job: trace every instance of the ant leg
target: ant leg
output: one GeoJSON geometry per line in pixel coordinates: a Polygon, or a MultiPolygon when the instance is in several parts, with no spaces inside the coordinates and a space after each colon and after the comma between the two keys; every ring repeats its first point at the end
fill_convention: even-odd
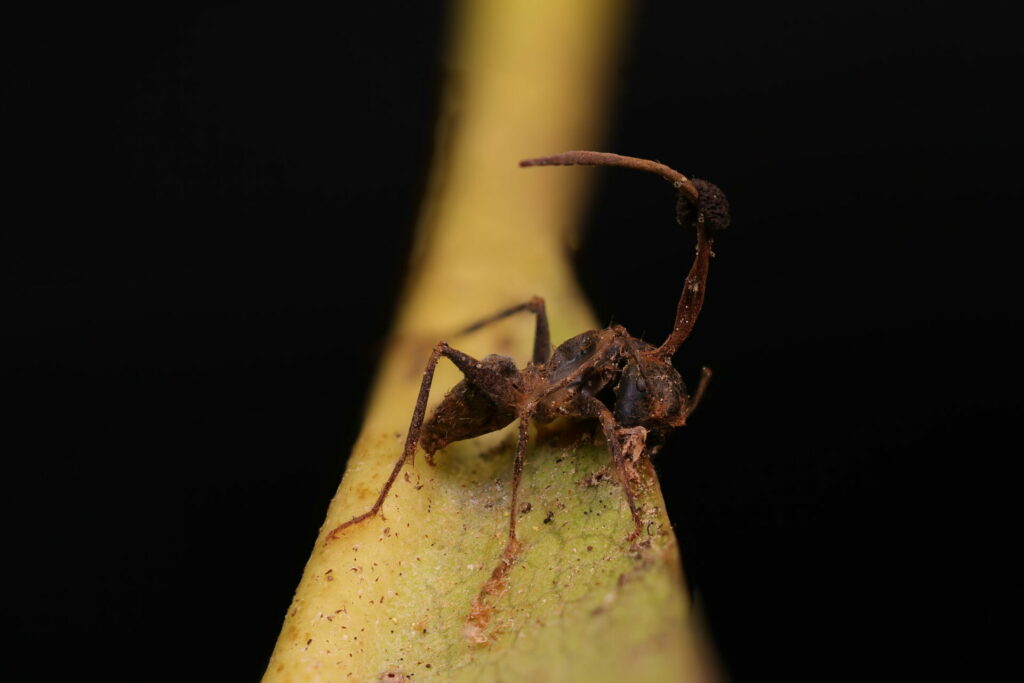
{"type": "Polygon", "coordinates": [[[595,413],[586,417],[596,416],[600,422],[613,457],[616,473],[626,497],[635,527],[626,540],[633,542],[641,533],[642,523],[635,502],[634,497],[625,468],[625,461],[621,445],[616,434],[617,425],[613,415],[609,409],[597,399],[590,396],[590,406],[595,413]]]}
{"type": "Polygon", "coordinates": [[[549,359],[551,351],[550,331],[543,298],[535,296],[527,302],[511,307],[474,323],[463,329],[456,334],[460,335],[475,331],[487,325],[498,321],[524,310],[528,310],[537,315],[536,322],[533,356],[532,361],[534,365],[539,365],[544,363],[549,359]]]}
{"type": "Polygon", "coordinates": [[[688,398],[687,403],[682,415],[682,419],[680,424],[685,424],[686,420],[689,416],[696,408],[700,402],[704,394],[709,381],[712,375],[712,372],[709,367],[703,366],[701,377],[697,389],[692,397],[688,398]]]}
{"type": "Polygon", "coordinates": [[[513,471],[512,484],[509,536],[509,548],[517,546],[516,527],[518,500],[518,490],[521,480],[526,448],[528,440],[528,427],[533,413],[524,412],[520,417],[519,433],[513,471]]]}
{"type": "Polygon", "coordinates": [[[512,482],[511,507],[509,537],[499,562],[492,571],[491,575],[482,587],[478,595],[473,601],[471,611],[466,620],[467,627],[473,635],[472,639],[479,643],[487,642],[481,631],[487,627],[491,610],[486,604],[488,599],[503,593],[508,574],[520,549],[520,545],[516,537],[516,528],[518,489],[521,479],[526,447],[528,439],[528,426],[533,414],[530,408],[519,413],[520,425],[512,482]]]}
{"type": "Polygon", "coordinates": [[[419,441],[430,390],[437,363],[442,356],[448,357],[466,376],[469,380],[491,395],[506,396],[510,391],[507,381],[495,371],[482,365],[471,357],[450,347],[444,342],[440,342],[434,348],[425,368],[416,404],[410,424],[402,454],[396,461],[392,471],[371,508],[366,512],[356,516],[333,529],[326,537],[325,542],[333,540],[343,530],[377,514],[380,510],[401,469],[409,458],[413,457],[419,441]]]}
{"type": "Polygon", "coordinates": [[[481,591],[480,595],[474,603],[482,602],[486,593],[503,582],[521,547],[516,536],[516,524],[518,512],[518,489],[521,481],[526,449],[528,438],[528,428],[532,415],[532,411],[527,411],[520,414],[519,433],[513,471],[511,501],[509,536],[498,565],[494,569],[490,578],[481,591]]]}
{"type": "Polygon", "coordinates": [[[391,473],[372,507],[366,512],[351,519],[336,527],[326,536],[325,543],[334,539],[343,530],[366,519],[375,515],[380,510],[385,499],[405,462],[412,456],[417,446],[426,408],[427,401],[437,363],[446,345],[442,342],[434,347],[424,371],[421,385],[402,454],[397,460],[391,473]]]}

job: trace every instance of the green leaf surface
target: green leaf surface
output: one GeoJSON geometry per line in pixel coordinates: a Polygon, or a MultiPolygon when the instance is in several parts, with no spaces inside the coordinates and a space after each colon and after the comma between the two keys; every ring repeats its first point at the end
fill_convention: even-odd
{"type": "MultiPolygon", "coordinates": [[[[682,592],[677,548],[651,470],[640,472],[645,531],[636,545],[626,541],[633,524],[622,490],[607,468],[610,457],[604,443],[590,444],[585,436],[568,446],[546,444],[530,449],[520,494],[519,552],[502,585],[486,592],[489,577],[499,562],[507,538],[512,448],[506,442],[483,454],[471,443],[447,449],[432,469],[421,457],[396,487],[383,519],[374,518],[346,531],[341,538],[319,547],[311,598],[297,598],[290,612],[291,621],[308,627],[290,629],[285,646],[299,653],[318,675],[308,680],[342,680],[356,662],[360,680],[382,680],[525,681],[682,680],[700,664],[687,628],[687,604],[682,592]]],[[[401,450],[400,437],[379,440],[379,445],[401,450]]],[[[566,438],[556,432],[547,439],[566,438]]]]}

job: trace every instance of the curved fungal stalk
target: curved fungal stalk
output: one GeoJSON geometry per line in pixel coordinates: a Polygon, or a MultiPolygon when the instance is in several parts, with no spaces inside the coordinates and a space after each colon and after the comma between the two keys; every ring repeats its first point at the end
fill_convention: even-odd
{"type": "Polygon", "coordinates": [[[522,167],[560,165],[587,165],[628,168],[657,174],[670,183],[692,203],[696,205],[699,197],[699,191],[692,181],[681,173],[660,162],[634,157],[602,152],[576,150],[543,157],[523,160],[518,163],[522,167]]]}
{"type": "Polygon", "coordinates": [[[610,153],[578,150],[520,161],[520,167],[576,165],[588,165],[626,168],[653,173],[671,183],[678,193],[676,212],[677,222],[684,226],[693,225],[697,233],[697,253],[683,287],[677,307],[673,330],[663,344],[652,353],[664,361],[672,357],[691,332],[704,301],[709,262],[712,256],[713,232],[726,228],[730,221],[729,204],[724,194],[715,184],[699,179],[692,180],[661,162],[610,153]]]}

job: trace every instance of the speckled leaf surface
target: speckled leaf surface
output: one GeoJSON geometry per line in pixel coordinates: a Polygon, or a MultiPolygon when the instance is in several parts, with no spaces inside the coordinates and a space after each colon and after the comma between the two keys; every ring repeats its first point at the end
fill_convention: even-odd
{"type": "MultiPolygon", "coordinates": [[[[308,573],[309,590],[294,601],[282,642],[311,675],[307,680],[341,680],[351,671],[357,680],[415,675],[414,680],[454,680],[606,681],[659,679],[684,680],[682,673],[693,669],[693,653],[687,646],[686,603],[681,594],[677,549],[652,478],[642,499],[646,531],[636,548],[625,540],[633,524],[619,486],[604,475],[608,452],[603,445],[541,446],[530,451],[521,494],[519,533],[522,548],[503,588],[485,600],[489,613],[484,628],[469,620],[471,606],[501,555],[507,531],[511,448],[503,444],[485,455],[471,447],[449,448],[434,469],[421,460],[398,485],[384,520],[374,518],[317,551],[315,574],[308,573]]],[[[378,445],[392,452],[402,446],[398,438],[381,438],[378,445]]]]}

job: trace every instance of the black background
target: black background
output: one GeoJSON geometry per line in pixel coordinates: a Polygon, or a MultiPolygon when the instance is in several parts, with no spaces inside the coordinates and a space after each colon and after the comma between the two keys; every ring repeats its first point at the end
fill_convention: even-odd
{"type": "MultiPolygon", "coordinates": [[[[10,18],[4,110],[9,199],[0,247],[7,594],[2,622],[11,657],[46,680],[62,667],[139,681],[185,673],[215,680],[258,679],[360,423],[362,405],[399,288],[430,155],[444,63],[446,5],[349,3],[342,6],[159,2],[10,18]]],[[[660,160],[721,185],[733,202],[733,228],[718,240],[706,310],[676,364],[691,383],[703,363],[717,372],[703,406],[657,461],[691,584],[727,670],[736,680],[906,678],[927,669],[966,679],[982,678],[1004,643],[992,628],[999,603],[1000,528],[1014,484],[1001,470],[1016,451],[1010,438],[1020,416],[1015,234],[1019,229],[1019,112],[1012,107],[1021,67],[1010,19],[980,5],[950,9],[925,3],[652,4],[641,4],[619,78],[609,150],[660,160]]],[[[671,231],[671,203],[661,184],[637,173],[601,173],[575,262],[601,317],[657,340],[666,334],[693,243],[671,231]]]]}

